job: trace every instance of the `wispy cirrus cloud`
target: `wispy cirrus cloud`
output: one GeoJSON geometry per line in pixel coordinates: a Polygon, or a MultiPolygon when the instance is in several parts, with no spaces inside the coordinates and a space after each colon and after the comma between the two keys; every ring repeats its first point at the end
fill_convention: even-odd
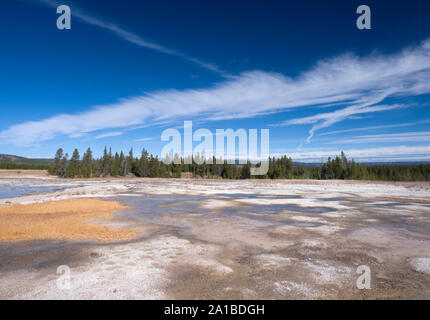
{"type": "MultiPolygon", "coordinates": [[[[309,143],[314,134],[317,130],[328,127],[336,123],[350,118],[352,115],[363,114],[392,110],[407,107],[407,105],[393,104],[395,105],[385,105],[369,106],[370,103],[366,103],[363,105],[357,105],[349,107],[339,110],[331,112],[319,114],[313,116],[289,120],[282,123],[282,125],[299,124],[314,124],[310,131],[307,140],[309,143]]],[[[373,100],[378,102],[378,99],[373,100]]]]}
{"type": "MultiPolygon", "coordinates": [[[[62,114],[38,121],[30,121],[14,125],[0,132],[0,142],[21,145],[32,144],[62,135],[68,136],[102,130],[147,126],[156,123],[166,123],[180,119],[206,119],[215,120],[254,117],[270,113],[282,112],[288,109],[331,106],[337,110],[319,113],[311,116],[288,120],[278,125],[312,125],[309,134],[309,141],[316,131],[354,116],[387,111],[410,106],[408,105],[383,103],[386,98],[397,97],[411,97],[430,93],[430,43],[428,39],[418,46],[406,49],[397,54],[362,57],[347,55],[321,61],[308,71],[296,78],[287,77],[281,74],[258,71],[246,72],[205,88],[182,90],[169,90],[150,92],[108,105],[96,106],[85,112],[74,114],[62,114]]],[[[311,109],[321,111],[321,107],[311,109]]]]}
{"type": "MultiPolygon", "coordinates": [[[[95,26],[106,30],[118,37],[133,44],[165,54],[177,57],[200,66],[206,69],[217,73],[225,77],[230,77],[229,73],[222,70],[215,64],[207,62],[174,49],[169,48],[151,41],[146,40],[141,36],[106,20],[97,17],[91,14],[86,13],[74,6],[71,8],[72,16],[87,24],[95,26]]],[[[55,8],[64,3],[53,0],[35,0],[32,2],[43,4],[55,8]]]]}
{"type": "Polygon", "coordinates": [[[376,130],[378,129],[395,128],[413,126],[423,124],[430,123],[430,119],[426,119],[424,120],[411,122],[387,125],[371,126],[355,128],[339,130],[332,131],[326,132],[319,134],[319,136],[333,135],[336,134],[353,132],[362,131],[376,130]]]}
{"type": "Polygon", "coordinates": [[[136,139],[133,141],[140,142],[144,142],[151,141],[154,139],[149,137],[148,137],[146,138],[142,138],[136,139]]]}
{"type": "Polygon", "coordinates": [[[96,139],[102,139],[104,138],[118,136],[123,135],[123,132],[117,131],[113,132],[109,132],[98,135],[95,137],[93,138],[96,139]]]}
{"type": "Polygon", "coordinates": [[[352,137],[352,138],[336,140],[328,143],[330,144],[345,144],[368,143],[382,143],[389,142],[393,143],[404,142],[430,142],[430,131],[424,131],[422,132],[413,132],[397,133],[387,134],[365,135],[352,137]]]}
{"type": "Polygon", "coordinates": [[[351,101],[344,101],[347,107],[336,111],[321,113],[316,115],[288,120],[278,125],[313,124],[306,142],[310,142],[316,131],[327,127],[356,115],[390,110],[398,108],[407,107],[406,105],[377,105],[389,97],[396,97],[413,96],[428,93],[430,89],[430,72],[429,68],[430,48],[430,41],[426,40],[418,47],[405,49],[398,54],[386,56],[381,55],[362,58],[348,55],[320,62],[316,68],[305,74],[305,78],[309,77],[320,90],[327,86],[327,93],[338,90],[332,87],[335,83],[344,93],[349,93],[355,96],[351,101]]]}

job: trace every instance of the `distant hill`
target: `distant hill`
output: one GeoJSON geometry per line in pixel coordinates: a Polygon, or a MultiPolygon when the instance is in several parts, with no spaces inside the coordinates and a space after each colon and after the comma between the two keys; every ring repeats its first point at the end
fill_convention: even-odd
{"type": "Polygon", "coordinates": [[[12,163],[17,164],[49,164],[53,162],[53,159],[33,158],[28,158],[12,155],[4,154],[0,154],[0,162],[12,163]]]}
{"type": "Polygon", "coordinates": [[[430,161],[422,160],[424,161],[403,161],[385,162],[364,162],[366,165],[371,166],[386,165],[390,166],[403,165],[411,165],[409,166],[419,165],[430,164],[430,161]]]}
{"type": "MultiPolygon", "coordinates": [[[[370,162],[362,161],[364,162],[357,161],[357,163],[364,164],[368,166],[378,166],[385,165],[389,166],[404,165],[413,165],[430,164],[430,161],[422,160],[424,161],[403,161],[383,162],[370,162]]],[[[320,162],[297,162],[293,161],[293,165],[303,167],[318,167],[326,161],[327,160],[320,162]]]]}
{"type": "Polygon", "coordinates": [[[295,166],[302,167],[318,167],[323,163],[317,162],[299,162],[293,161],[293,165],[295,166]]]}

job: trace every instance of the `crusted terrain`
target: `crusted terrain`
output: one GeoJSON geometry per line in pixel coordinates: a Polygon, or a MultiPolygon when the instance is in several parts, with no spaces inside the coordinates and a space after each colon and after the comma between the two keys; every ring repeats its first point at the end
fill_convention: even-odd
{"type": "Polygon", "coordinates": [[[0,216],[7,211],[8,219],[19,221],[20,211],[14,216],[12,208],[29,208],[26,216],[39,215],[38,219],[43,219],[43,208],[49,203],[52,219],[60,205],[71,201],[68,212],[75,212],[75,220],[84,214],[77,204],[86,199],[93,205],[90,214],[98,213],[84,224],[110,232],[130,232],[121,237],[100,237],[88,231],[87,237],[49,237],[50,232],[68,232],[45,226],[44,232],[21,240],[7,237],[6,231],[0,230],[0,298],[5,299],[159,299],[177,299],[379,299],[430,298],[430,183],[388,183],[344,181],[254,180],[235,181],[215,180],[123,179],[63,180],[39,174],[8,173],[0,176],[0,216]],[[357,289],[358,266],[368,266],[371,272],[371,290],[357,289]],[[69,288],[58,285],[63,275],[59,266],[66,266],[70,269],[69,288]],[[109,207],[108,219],[102,213],[105,202],[116,204],[114,208],[109,207]]]}

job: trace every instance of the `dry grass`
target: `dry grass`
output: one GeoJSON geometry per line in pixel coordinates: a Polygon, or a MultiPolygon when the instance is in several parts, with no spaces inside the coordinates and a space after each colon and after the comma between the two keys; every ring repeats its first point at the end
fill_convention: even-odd
{"type": "Polygon", "coordinates": [[[24,205],[17,204],[0,206],[0,240],[44,239],[91,239],[104,240],[129,238],[135,235],[135,231],[131,230],[116,230],[104,226],[91,223],[91,220],[109,220],[114,219],[114,210],[124,210],[132,208],[125,206],[118,202],[96,200],[90,199],[72,199],[24,205]]]}
{"type": "Polygon", "coordinates": [[[38,176],[47,176],[48,174],[47,170],[43,170],[25,169],[0,169],[0,177],[11,177],[15,176],[19,177],[27,175],[38,176]]]}

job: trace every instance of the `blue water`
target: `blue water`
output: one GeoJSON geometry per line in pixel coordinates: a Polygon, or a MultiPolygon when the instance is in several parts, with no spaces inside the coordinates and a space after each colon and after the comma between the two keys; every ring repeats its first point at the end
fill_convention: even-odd
{"type": "MultiPolygon", "coordinates": [[[[114,198],[114,200],[118,200],[124,204],[132,207],[135,209],[118,212],[119,216],[131,217],[135,219],[160,224],[172,224],[172,222],[166,222],[162,220],[162,218],[177,214],[191,214],[195,213],[200,214],[211,214],[210,210],[199,208],[198,200],[210,199],[206,197],[169,196],[159,195],[153,196],[143,195],[139,197],[122,197],[114,198]]],[[[180,222],[175,222],[174,225],[184,225],[180,222]]]]}
{"type": "Polygon", "coordinates": [[[272,195],[252,194],[248,194],[234,193],[230,194],[226,193],[221,193],[216,195],[227,198],[245,198],[250,199],[267,198],[286,199],[296,199],[300,198],[300,196],[292,195],[272,195]]]}
{"type": "Polygon", "coordinates": [[[33,194],[38,193],[46,193],[53,192],[65,189],[64,187],[52,186],[38,186],[24,185],[14,186],[4,185],[0,185],[0,199],[3,199],[16,197],[33,194]]]}
{"type": "MultiPolygon", "coordinates": [[[[260,195],[224,194],[219,194],[214,197],[200,196],[156,195],[142,195],[135,197],[119,197],[114,199],[134,208],[135,209],[122,211],[117,214],[120,216],[130,217],[138,220],[169,225],[186,226],[187,221],[164,219],[170,216],[186,214],[203,214],[212,217],[219,215],[237,216],[260,220],[272,220],[271,216],[284,213],[284,211],[306,213],[316,214],[330,212],[335,209],[324,207],[301,207],[293,204],[283,205],[242,205],[238,206],[232,203],[232,207],[227,207],[214,211],[209,208],[207,209],[200,207],[200,201],[209,199],[226,198],[258,197],[260,195]]],[[[321,225],[320,223],[291,221],[287,219],[284,221],[277,221],[277,223],[285,223],[305,227],[316,227],[321,225]]]]}
{"type": "Polygon", "coordinates": [[[333,208],[323,207],[301,207],[297,205],[293,204],[283,204],[279,205],[262,205],[254,206],[250,208],[250,212],[257,214],[277,214],[284,211],[289,211],[303,213],[314,213],[316,214],[321,213],[325,213],[333,211],[333,208]]]}

